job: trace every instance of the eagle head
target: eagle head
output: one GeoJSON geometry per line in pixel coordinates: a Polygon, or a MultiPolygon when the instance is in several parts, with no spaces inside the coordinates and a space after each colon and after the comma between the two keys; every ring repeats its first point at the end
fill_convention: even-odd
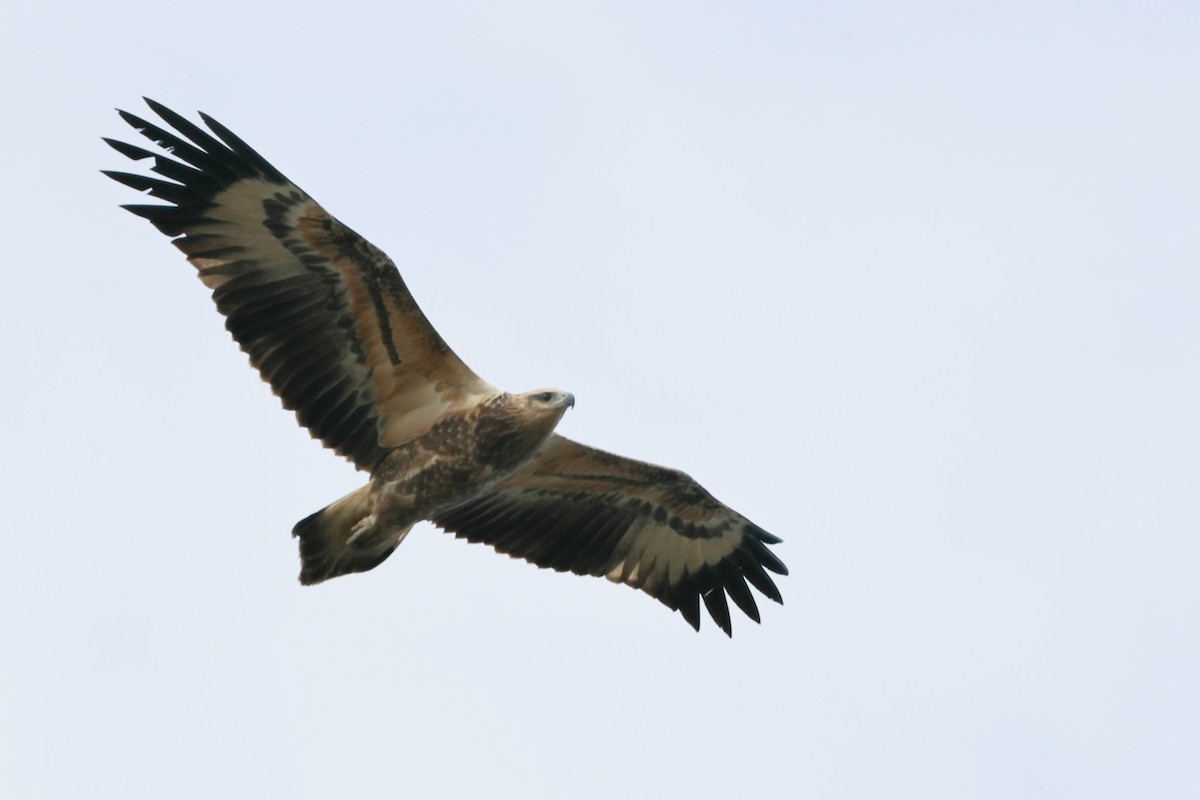
{"type": "Polygon", "coordinates": [[[529,409],[546,409],[558,412],[559,418],[566,409],[574,406],[575,399],[573,394],[554,389],[540,389],[516,396],[524,402],[529,409]]]}
{"type": "Polygon", "coordinates": [[[475,448],[480,459],[494,467],[505,470],[513,468],[530,456],[549,438],[566,410],[574,404],[574,397],[569,393],[551,389],[543,389],[519,394],[501,394],[481,408],[477,430],[478,439],[475,448]]]}
{"type": "Polygon", "coordinates": [[[517,427],[536,439],[539,445],[555,428],[567,409],[574,406],[574,396],[570,393],[554,389],[541,389],[510,396],[511,412],[517,421],[517,427]]]}

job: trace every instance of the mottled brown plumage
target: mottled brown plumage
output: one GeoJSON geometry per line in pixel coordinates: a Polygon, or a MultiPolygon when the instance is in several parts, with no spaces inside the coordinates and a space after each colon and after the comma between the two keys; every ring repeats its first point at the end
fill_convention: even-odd
{"type": "Polygon", "coordinates": [[[767,546],[780,541],[721,503],[686,474],[586,447],[553,432],[574,397],[553,389],[511,395],[478,378],[453,352],[421,312],[390,258],[329,214],[228,129],[202,113],[207,131],[159,104],[146,101],[174,132],[122,111],[120,116],[170,155],[107,139],[115,149],[134,160],[153,159],[151,170],[167,180],[123,172],[105,174],[166,204],[124,206],[173,238],[210,290],[231,334],[282,401],[319,440],[372,476],[369,484],[297,523],[292,533],[300,539],[301,581],[306,584],[374,568],[391,554],[416,522],[428,519],[456,535],[551,569],[605,577],[643,590],[679,612],[698,630],[700,600],[723,631],[732,632],[727,597],[756,622],[760,613],[746,582],[776,602],[783,602],[768,572],[788,572],[767,546]]]}

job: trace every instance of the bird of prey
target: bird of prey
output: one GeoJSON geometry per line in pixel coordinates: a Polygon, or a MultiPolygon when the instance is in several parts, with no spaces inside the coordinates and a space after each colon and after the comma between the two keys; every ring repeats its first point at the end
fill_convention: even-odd
{"type": "Polygon", "coordinates": [[[575,397],[551,388],[510,395],[477,376],[447,345],[416,304],[393,262],[380,250],[340,222],[243,141],[211,117],[201,114],[208,131],[155,101],[146,101],[168,128],[120,110],[121,118],[161,149],[155,151],[105,138],[114,149],[133,160],[151,159],[150,170],[162,177],[106,171],[111,178],[164,202],[123,206],[161,230],[186,256],[227,321],[225,326],[281,401],[318,440],[371,476],[368,484],[298,522],[291,533],[298,538],[303,585],[378,567],[397,547],[414,524],[425,519],[458,536],[543,567],[606,578],[642,590],[677,611],[699,631],[701,598],[715,623],[730,636],[732,628],[727,597],[757,623],[761,616],[747,582],[772,601],[783,602],[769,571],[786,576],[786,567],[767,546],[781,541],[720,502],[685,473],[619,456],[572,441],[553,432],[575,397]]]}

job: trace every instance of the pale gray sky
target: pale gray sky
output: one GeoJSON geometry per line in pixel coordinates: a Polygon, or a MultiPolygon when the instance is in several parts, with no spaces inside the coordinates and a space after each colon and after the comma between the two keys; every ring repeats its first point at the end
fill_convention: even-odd
{"type": "Polygon", "coordinates": [[[7,306],[3,326],[7,575],[0,585],[0,795],[7,798],[442,797],[1194,798],[1200,747],[1200,362],[1200,7],[1193,3],[402,3],[114,3],[28,4],[7,10],[0,41],[5,106],[7,306]],[[97,170],[127,167],[98,137],[132,135],[111,108],[143,112],[140,95],[217,116],[342,219],[389,252],[443,337],[487,380],[514,391],[555,384],[578,396],[560,430],[574,439],[688,470],[719,497],[783,539],[785,607],[765,604],[762,627],[737,618],[732,642],[709,623],[698,634],[656,602],[619,585],[544,572],[422,526],[378,570],[307,589],[298,585],[293,523],[360,484],[362,477],[310,439],[246,364],[189,266],[154,228],[116,208],[137,198],[97,170]]]}

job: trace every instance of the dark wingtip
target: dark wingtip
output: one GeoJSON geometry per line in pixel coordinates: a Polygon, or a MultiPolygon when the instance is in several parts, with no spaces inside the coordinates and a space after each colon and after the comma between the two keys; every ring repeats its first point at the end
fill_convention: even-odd
{"type": "Polygon", "coordinates": [[[779,575],[788,576],[788,570],[785,564],[773,553],[764,545],[760,543],[754,549],[763,567],[779,575]]]}
{"type": "Polygon", "coordinates": [[[714,567],[725,591],[743,613],[757,623],[761,623],[761,619],[757,604],[747,585],[742,573],[735,564],[729,561],[722,561],[714,567]]]}
{"type": "Polygon", "coordinates": [[[778,589],[759,561],[756,554],[747,549],[736,551],[736,558],[744,576],[760,593],[776,602],[782,604],[782,597],[778,589]]]}
{"type": "Polygon", "coordinates": [[[749,522],[745,531],[751,536],[746,541],[748,548],[757,558],[761,565],[772,572],[781,575],[787,575],[788,571],[786,566],[766,545],[780,543],[782,540],[766,532],[749,522]]]}
{"type": "Polygon", "coordinates": [[[113,170],[101,170],[102,174],[124,185],[141,192],[148,192],[153,196],[171,200],[166,195],[171,195],[172,190],[183,189],[182,185],[172,183],[141,175],[113,170]]]}
{"type": "Polygon", "coordinates": [[[148,150],[117,140],[105,137],[101,137],[104,142],[121,154],[135,161],[141,160],[147,158],[153,158],[155,154],[148,150]]]}
{"type": "Polygon", "coordinates": [[[164,104],[146,96],[141,97],[146,105],[160,117],[170,123],[169,116],[179,116],[164,104]]]}
{"type": "Polygon", "coordinates": [[[118,114],[126,123],[139,130],[146,128],[150,123],[134,114],[130,112],[120,109],[116,109],[118,114]]]}
{"type": "Polygon", "coordinates": [[[678,603],[679,611],[698,633],[700,629],[701,613],[700,611],[701,592],[695,581],[694,577],[685,572],[671,588],[673,594],[678,603]]]}
{"type": "Polygon", "coordinates": [[[753,523],[747,522],[746,531],[765,544],[773,545],[782,543],[782,539],[766,531],[753,523]]]}
{"type": "Polygon", "coordinates": [[[725,632],[728,637],[732,638],[732,624],[728,604],[724,590],[719,585],[702,594],[702,598],[711,618],[715,621],[719,628],[725,632]]]}
{"type": "Polygon", "coordinates": [[[277,182],[287,182],[287,178],[260,154],[228,128],[209,115],[202,112],[198,112],[202,120],[223,144],[234,152],[248,163],[254,166],[264,177],[277,182]]]}

